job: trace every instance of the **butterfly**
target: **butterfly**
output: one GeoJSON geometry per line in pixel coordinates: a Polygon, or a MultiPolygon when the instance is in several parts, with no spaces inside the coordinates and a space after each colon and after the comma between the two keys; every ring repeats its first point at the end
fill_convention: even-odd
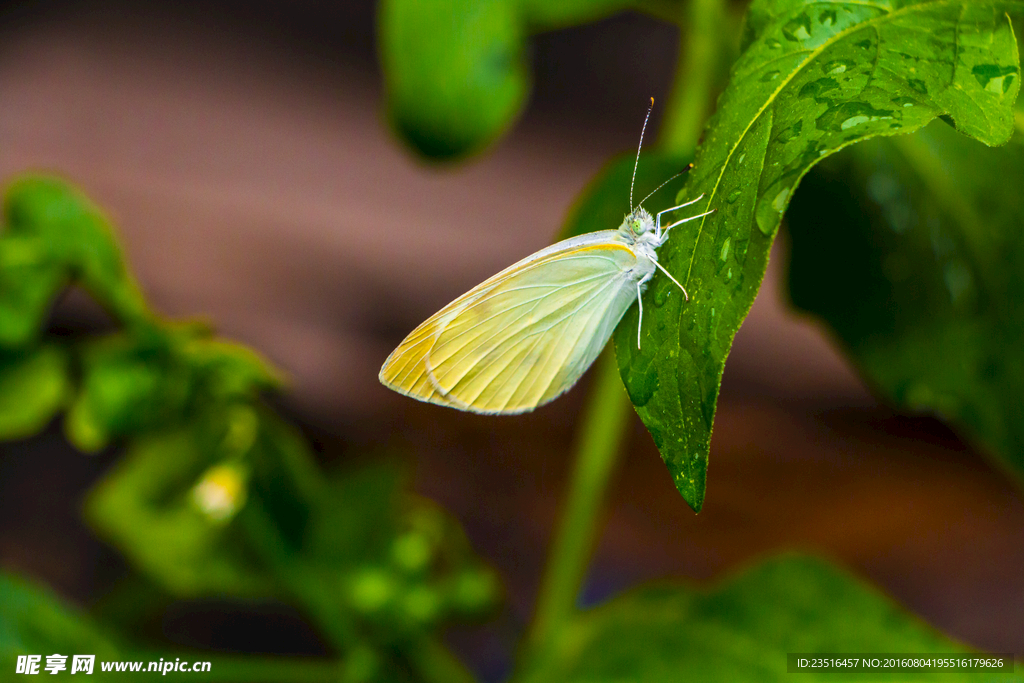
{"type": "Polygon", "coordinates": [[[653,215],[641,207],[644,200],[634,208],[631,182],[630,210],[617,230],[604,230],[569,238],[526,257],[463,294],[413,330],[388,357],[378,375],[383,385],[415,399],[484,414],[514,414],[527,412],[558,397],[572,387],[596,359],[634,300],[641,307],[636,340],[639,348],[643,309],[642,292],[659,269],[689,298],[685,288],[658,262],[656,250],[667,240],[670,228],[713,213],[709,211],[661,227],[661,215],[697,203],[704,195],[653,215]]]}

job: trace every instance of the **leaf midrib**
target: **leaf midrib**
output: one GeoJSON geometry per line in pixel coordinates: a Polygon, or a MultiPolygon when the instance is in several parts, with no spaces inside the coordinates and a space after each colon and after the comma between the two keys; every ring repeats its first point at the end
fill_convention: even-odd
{"type": "MultiPolygon", "coordinates": [[[[709,195],[708,207],[712,203],[734,153],[740,146],[752,127],[775,101],[779,95],[799,73],[819,55],[828,48],[851,33],[903,14],[907,14],[924,8],[963,2],[963,0],[938,0],[934,2],[925,2],[892,11],[870,20],[850,27],[837,34],[815,49],[784,79],[752,118],[729,151],[709,195]]],[[[683,284],[689,284],[689,280],[698,251],[699,242],[705,225],[709,217],[703,217],[700,223],[688,267],[686,278],[683,284]]],[[[868,3],[842,1],[821,4],[832,4],[865,6],[881,10],[887,9],[868,3]]]]}

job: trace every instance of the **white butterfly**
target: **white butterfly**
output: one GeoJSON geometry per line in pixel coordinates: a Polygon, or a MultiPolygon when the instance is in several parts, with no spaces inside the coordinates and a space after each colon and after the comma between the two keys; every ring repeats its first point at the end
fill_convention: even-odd
{"type": "Polygon", "coordinates": [[[385,386],[416,399],[484,414],[515,414],[529,411],[554,399],[572,387],[598,356],[628,308],[636,301],[641,308],[636,340],[639,348],[643,309],[641,297],[647,283],[659,269],[688,296],[684,287],[658,263],[656,249],[666,242],[670,228],[712,213],[708,211],[661,228],[661,215],[697,203],[704,195],[653,215],[640,206],[632,209],[618,229],[593,232],[561,241],[512,265],[453,301],[412,331],[388,357],[378,376],[385,386]]]}

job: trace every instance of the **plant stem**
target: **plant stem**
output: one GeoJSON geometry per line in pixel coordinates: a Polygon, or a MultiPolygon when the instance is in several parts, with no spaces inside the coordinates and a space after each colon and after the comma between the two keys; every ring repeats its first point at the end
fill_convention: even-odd
{"type": "Polygon", "coordinates": [[[573,613],[599,529],[600,510],[608,483],[618,457],[629,420],[629,404],[621,382],[614,353],[609,346],[597,362],[594,382],[585,411],[584,419],[577,433],[579,438],[568,496],[556,534],[544,576],[534,620],[525,645],[525,659],[529,660],[541,654],[573,613]]]}
{"type": "Polygon", "coordinates": [[[694,153],[707,116],[711,109],[711,89],[721,50],[720,40],[724,11],[722,0],[690,0],[683,11],[685,20],[682,24],[685,45],[680,54],[673,86],[659,139],[659,145],[664,152],[676,153],[682,157],[689,157],[694,153]]]}

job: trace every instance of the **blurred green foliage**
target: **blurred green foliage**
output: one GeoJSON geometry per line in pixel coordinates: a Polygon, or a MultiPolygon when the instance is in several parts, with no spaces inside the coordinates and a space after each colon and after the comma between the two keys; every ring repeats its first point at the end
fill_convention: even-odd
{"type": "MultiPolygon", "coordinates": [[[[84,513],[98,534],[119,549],[155,590],[125,589],[142,607],[100,613],[122,644],[115,652],[90,620],[65,613],[48,596],[11,577],[0,591],[0,652],[11,655],[62,652],[73,646],[102,658],[129,657],[146,645],[135,641],[136,620],[147,617],[145,603],[159,606],[168,599],[209,597],[285,602],[309,616],[339,658],[330,675],[345,681],[436,680],[439,672],[463,671],[438,640],[438,628],[454,619],[477,619],[493,609],[502,593],[494,573],[475,557],[457,524],[436,506],[407,492],[400,464],[387,458],[324,475],[303,437],[262,404],[261,393],[281,386],[280,374],[250,349],[215,337],[206,325],[166,321],[151,313],[124,264],[110,224],[79,192],[56,177],[25,177],[8,188],[0,246],[0,310],[10,323],[0,337],[0,439],[23,438],[41,430],[65,409],[65,432],[73,445],[88,453],[119,444],[125,454],[89,494],[84,513]],[[120,329],[83,340],[46,334],[47,317],[55,298],[71,285],[80,286],[108,309],[120,329]]],[[[243,663],[220,661],[222,677],[233,671],[242,680],[304,680],[324,672],[324,663],[255,668],[243,663]]]]}
{"type": "MultiPolygon", "coordinates": [[[[794,674],[787,673],[787,653],[949,653],[970,654],[970,650],[903,614],[893,602],[822,560],[801,556],[785,556],[766,561],[707,590],[667,583],[638,588],[578,616],[563,632],[550,658],[521,679],[528,682],[643,681],[650,683],[670,683],[684,679],[712,683],[791,681],[794,674]]],[[[798,674],[801,681],[897,680],[893,672],[863,673],[818,670],[798,674]]],[[[941,674],[900,672],[899,681],[973,681],[978,679],[978,672],[941,674]]],[[[1022,681],[1024,673],[984,674],[986,681],[1022,681]]]]}

